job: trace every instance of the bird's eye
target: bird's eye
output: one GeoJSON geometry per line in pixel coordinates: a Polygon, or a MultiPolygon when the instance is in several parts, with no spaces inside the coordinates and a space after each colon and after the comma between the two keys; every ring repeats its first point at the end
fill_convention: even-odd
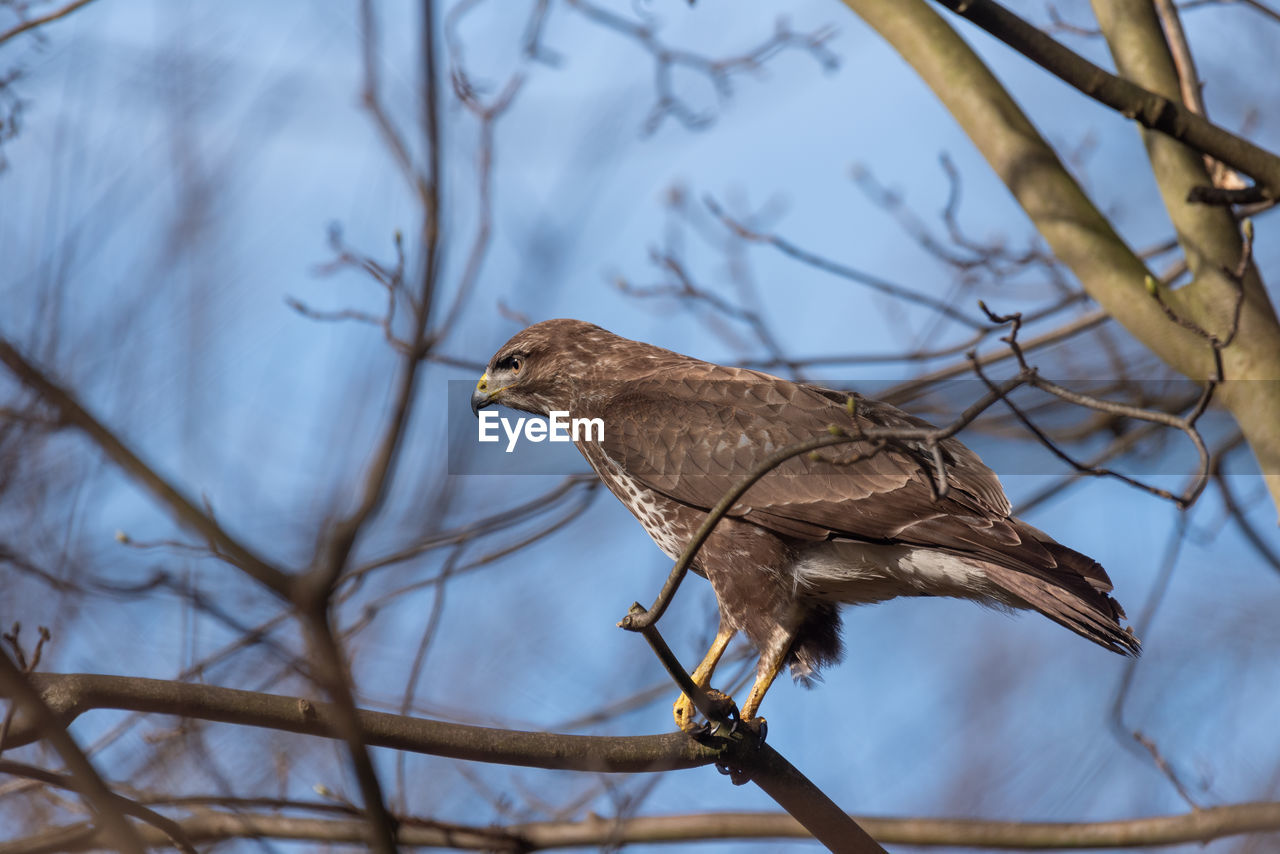
{"type": "Polygon", "coordinates": [[[523,358],[520,356],[508,356],[500,361],[498,365],[499,369],[515,374],[519,373],[523,365],[523,358]]]}

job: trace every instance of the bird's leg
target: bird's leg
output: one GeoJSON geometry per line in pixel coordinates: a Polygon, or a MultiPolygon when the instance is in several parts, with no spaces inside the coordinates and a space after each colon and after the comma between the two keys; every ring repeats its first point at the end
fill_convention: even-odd
{"type": "Polygon", "coordinates": [[[790,644],[781,646],[780,652],[769,654],[766,660],[762,658],[757,678],[745,702],[741,708],[740,715],[745,722],[754,718],[765,695],[776,678],[782,670],[790,644]]]}
{"type": "MultiPolygon", "coordinates": [[[[691,674],[692,681],[701,688],[707,687],[718,663],[736,631],[722,619],[719,625],[716,636],[707,654],[691,674]]],[[[691,698],[682,693],[674,705],[673,716],[678,727],[686,731],[692,730],[697,713],[691,698]]]]}

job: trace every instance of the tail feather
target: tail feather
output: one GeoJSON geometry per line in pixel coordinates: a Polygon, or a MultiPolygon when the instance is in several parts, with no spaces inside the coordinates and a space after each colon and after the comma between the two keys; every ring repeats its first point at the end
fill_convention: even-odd
{"type": "Polygon", "coordinates": [[[997,554],[988,553],[989,566],[986,574],[990,582],[1048,618],[1113,652],[1135,656],[1140,654],[1140,642],[1131,629],[1121,625],[1126,615],[1119,603],[1109,595],[1114,587],[1104,568],[1090,557],[1061,544],[1045,533],[1018,519],[1009,519],[1008,523],[1021,542],[1016,548],[993,549],[997,554]]]}
{"type": "Polygon", "coordinates": [[[1032,572],[993,564],[987,570],[989,580],[1030,607],[1057,623],[1113,652],[1137,657],[1142,645],[1130,628],[1120,625],[1126,615],[1119,603],[1105,592],[1097,589],[1083,577],[1065,572],[1052,573],[1032,572]]]}

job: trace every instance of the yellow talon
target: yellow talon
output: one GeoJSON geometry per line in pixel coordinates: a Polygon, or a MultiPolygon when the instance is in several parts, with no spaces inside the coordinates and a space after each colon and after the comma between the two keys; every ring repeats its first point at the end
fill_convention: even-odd
{"type": "MultiPolygon", "coordinates": [[[[712,644],[707,654],[691,675],[692,680],[700,687],[706,688],[709,684],[715,668],[736,631],[730,627],[722,620],[712,644]]],[[[681,730],[688,731],[692,730],[698,713],[690,698],[682,693],[673,706],[673,716],[677,725],[681,730]]]]}
{"type": "Polygon", "coordinates": [[[696,728],[695,721],[698,713],[691,700],[686,695],[682,694],[673,705],[673,717],[678,728],[687,732],[696,728]]]}

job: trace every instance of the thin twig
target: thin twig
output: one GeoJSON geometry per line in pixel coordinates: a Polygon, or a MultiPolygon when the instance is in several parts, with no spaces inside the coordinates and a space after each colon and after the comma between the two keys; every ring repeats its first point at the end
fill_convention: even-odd
{"type": "Polygon", "coordinates": [[[24,32],[30,31],[62,18],[89,4],[93,0],[75,0],[65,6],[44,15],[27,20],[0,34],[0,45],[24,32]]]}
{"type": "MultiPolygon", "coordinates": [[[[1184,800],[1195,810],[1198,806],[1150,739],[1128,725],[1124,718],[1125,707],[1138,672],[1139,658],[1128,659],[1113,699],[1109,721],[1111,731],[1118,742],[1128,750],[1137,752],[1137,744],[1146,749],[1141,755],[1154,760],[1157,767],[1184,800]]],[[[1165,598],[1178,565],[1190,523],[1190,513],[1181,513],[1177,518],[1164,552],[1161,568],[1142,611],[1133,623],[1136,635],[1146,636],[1165,598]]]]}
{"type": "Polygon", "coordinates": [[[1259,557],[1273,570],[1280,574],[1280,555],[1270,541],[1259,532],[1248,519],[1247,510],[1237,497],[1231,485],[1232,475],[1224,471],[1225,462],[1229,452],[1243,443],[1242,433],[1238,435],[1215,455],[1211,473],[1214,481],[1218,488],[1225,509],[1259,557]]]}
{"type": "Polygon", "coordinates": [[[480,124],[476,158],[478,213],[476,232],[451,305],[439,326],[439,332],[432,338],[437,342],[443,341],[447,334],[457,328],[461,313],[478,283],[483,262],[487,256],[492,232],[492,182],[495,144],[494,139],[495,123],[510,107],[524,82],[524,76],[519,73],[512,76],[497,97],[487,105],[481,104],[461,67],[455,67],[452,77],[455,92],[463,106],[476,117],[480,124]]]}
{"type": "Polygon", "coordinates": [[[839,263],[800,247],[777,235],[761,233],[728,215],[714,198],[706,197],[705,203],[710,211],[722,221],[726,227],[743,240],[770,246],[782,253],[807,265],[900,300],[923,306],[972,329],[986,328],[982,321],[968,315],[946,302],[839,263]]]}
{"type": "Polygon", "coordinates": [[[1194,810],[1201,809],[1192,797],[1189,790],[1172,767],[1166,760],[1154,740],[1147,736],[1142,731],[1138,730],[1132,733],[1132,737],[1148,752],[1158,769],[1173,786],[1181,798],[1194,810]]]}
{"type": "MultiPolygon", "coordinates": [[[[1199,467],[1193,483],[1181,494],[1147,484],[1114,470],[1087,466],[1068,454],[1028,417],[1022,409],[1005,395],[1002,400],[1016,418],[1053,454],[1084,475],[1111,477],[1156,496],[1172,501],[1182,510],[1195,502],[1208,482],[1210,455],[1196,424],[1211,399],[1214,383],[1207,383],[1190,411],[1183,417],[1157,410],[1129,405],[1076,392],[1043,378],[1027,361],[1017,338],[1021,325],[1021,315],[997,315],[980,302],[981,307],[992,321],[1011,324],[1011,333],[1000,340],[1007,343],[1020,368],[1018,375],[1026,384],[1073,404],[1116,416],[1160,424],[1181,431],[1190,439],[1199,457],[1199,467]]],[[[982,382],[993,391],[996,387],[987,377],[976,355],[971,355],[972,368],[982,382]]]]}
{"type": "Polygon", "coordinates": [[[1211,6],[1224,6],[1238,3],[1256,11],[1275,22],[1280,23],[1280,12],[1260,0],[1188,0],[1178,5],[1181,10],[1189,10],[1211,6]]]}
{"type": "MultiPolygon", "coordinates": [[[[167,844],[186,854],[197,854],[196,849],[179,822],[152,810],[137,801],[115,793],[110,793],[120,813],[137,819],[155,828],[163,834],[167,844]]],[[[54,773],[25,763],[0,759],[0,773],[36,781],[43,785],[76,792],[80,788],[73,776],[54,773]]],[[[0,852],[5,848],[4,844],[0,842],[0,852]]]]}
{"type": "Polygon", "coordinates": [[[6,339],[0,337],[0,359],[20,382],[36,393],[59,413],[60,417],[80,430],[110,459],[131,478],[151,493],[175,518],[179,524],[194,531],[206,541],[214,554],[232,564],[278,595],[287,595],[290,585],[290,576],[255,553],[225,532],[212,515],[201,509],[189,498],[146,463],[114,433],[83,408],[71,392],[55,382],[18,352],[6,339]]]}
{"type": "Polygon", "coordinates": [[[643,126],[648,134],[656,132],[668,117],[673,117],[687,128],[697,130],[708,126],[716,119],[713,113],[697,111],[676,93],[673,78],[675,68],[683,68],[703,74],[712,84],[720,98],[731,95],[733,76],[747,72],[759,72],[769,58],[786,49],[797,49],[809,54],[827,71],[838,67],[838,58],[826,45],[836,35],[832,27],[821,27],[809,33],[793,33],[782,19],[777,22],[773,35],[745,53],[717,59],[669,46],[659,39],[653,25],[628,19],[588,0],[566,0],[567,6],[591,21],[634,41],[652,56],[657,97],[643,126]]]}

